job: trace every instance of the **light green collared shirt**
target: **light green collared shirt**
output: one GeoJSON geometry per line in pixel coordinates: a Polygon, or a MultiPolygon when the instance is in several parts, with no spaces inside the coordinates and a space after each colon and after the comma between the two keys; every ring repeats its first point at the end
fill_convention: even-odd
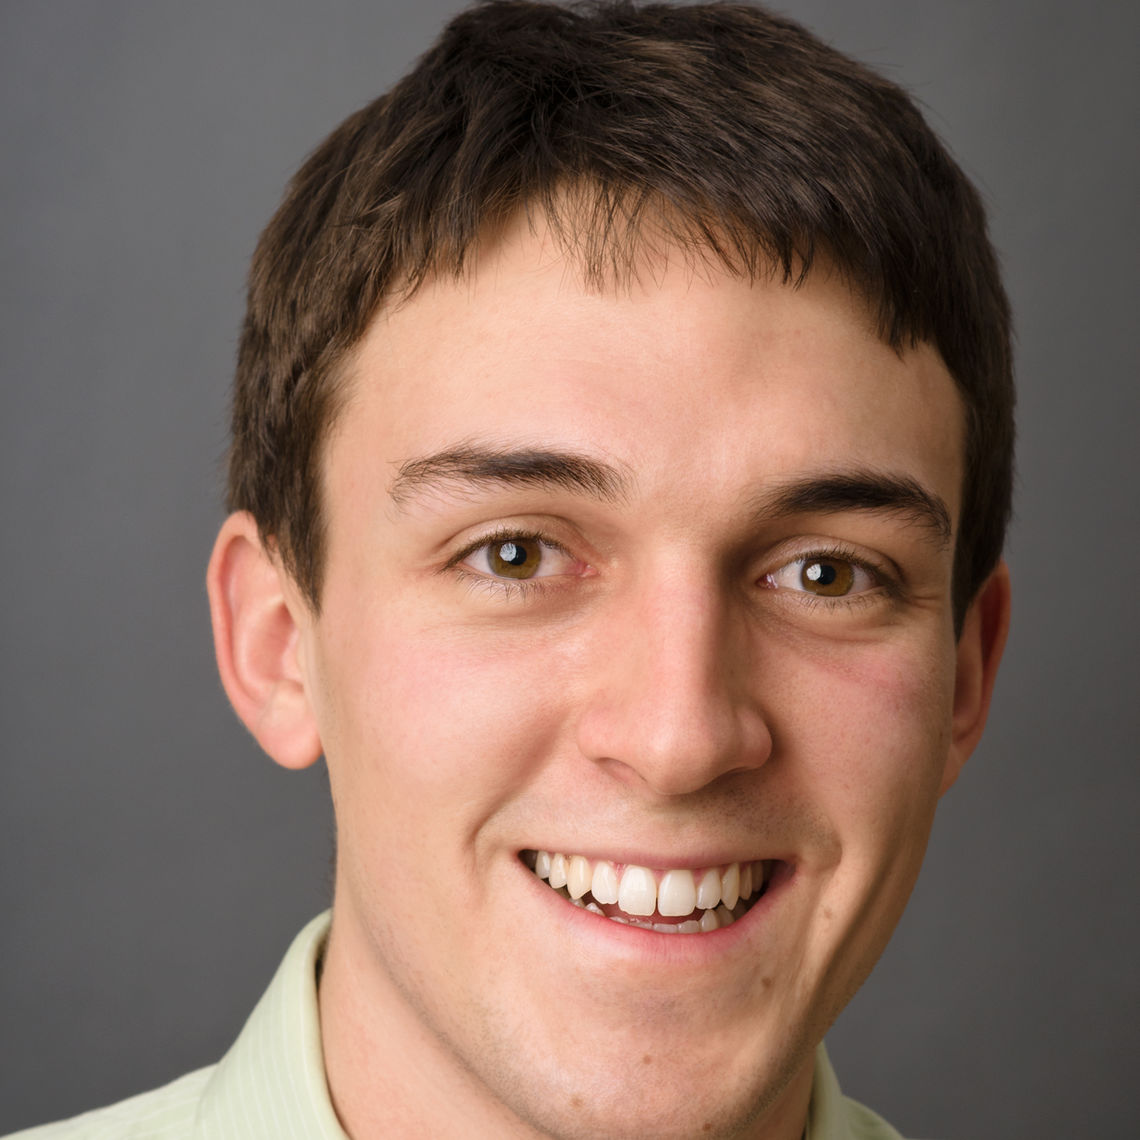
{"type": "MultiPolygon", "coordinates": [[[[324,1072],[317,999],[317,966],[327,938],[330,917],[327,913],[310,922],[295,939],[269,987],[230,1050],[218,1064],[191,1073],[163,1087],[72,1119],[12,1134],[10,1140],[347,1140],[331,1105],[324,1072]]],[[[805,1140],[902,1140],[898,1133],[872,1111],[843,1096],[822,1044],[818,1048],[805,1140]]]]}

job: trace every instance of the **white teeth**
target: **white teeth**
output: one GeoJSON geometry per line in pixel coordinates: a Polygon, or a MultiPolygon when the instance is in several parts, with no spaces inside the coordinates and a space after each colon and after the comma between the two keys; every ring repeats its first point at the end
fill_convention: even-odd
{"type": "Polygon", "coordinates": [[[705,872],[697,889],[696,907],[706,911],[715,907],[721,900],[721,877],[715,869],[710,869],[705,872]]]}
{"type": "Polygon", "coordinates": [[[708,933],[729,925],[746,914],[753,896],[764,889],[768,864],[761,862],[731,863],[721,872],[716,867],[704,870],[698,880],[693,871],[681,868],[663,871],[659,882],[653,871],[640,865],[627,865],[619,878],[615,864],[608,860],[592,861],[582,855],[567,855],[538,850],[533,853],[533,872],[575,905],[614,921],[664,933],[708,933]],[[649,919],[656,914],[668,918],[687,918],[679,923],[641,921],[633,916],[649,919]],[[616,904],[625,913],[606,915],[602,907],[616,904]],[[687,919],[695,910],[700,912],[700,918],[687,919]]]}
{"type": "Polygon", "coordinates": [[[688,870],[669,870],[662,877],[657,890],[657,909],[663,917],[681,917],[690,914],[696,907],[697,892],[692,872],[688,870]]]}
{"type": "Polygon", "coordinates": [[[592,870],[588,861],[580,855],[575,855],[569,861],[566,877],[566,884],[572,898],[577,899],[582,897],[591,888],[592,870]]]}
{"type": "Polygon", "coordinates": [[[732,863],[726,868],[721,880],[721,900],[726,908],[730,909],[737,904],[740,892],[740,864],[732,863]]]}
{"type": "Polygon", "coordinates": [[[620,908],[628,914],[642,916],[651,916],[656,908],[657,884],[652,872],[646,868],[635,865],[631,865],[626,867],[621,879],[617,901],[620,908]]]}
{"type": "Polygon", "coordinates": [[[606,860],[599,860],[595,865],[590,889],[595,901],[602,905],[618,903],[619,885],[615,869],[612,863],[606,860]]]}

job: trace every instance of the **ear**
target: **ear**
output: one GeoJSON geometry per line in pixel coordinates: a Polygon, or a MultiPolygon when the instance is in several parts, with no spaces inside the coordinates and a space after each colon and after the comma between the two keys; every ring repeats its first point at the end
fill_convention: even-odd
{"type": "Polygon", "coordinates": [[[958,644],[950,750],[943,776],[940,794],[948,790],[956,780],[964,764],[980,740],[987,718],[996,677],[1008,633],[1011,609],[1011,593],[1008,567],[1003,560],[985,582],[968,609],[958,644]]]}
{"type": "Polygon", "coordinates": [[[248,512],[235,512],[224,522],[216,541],[206,575],[217,663],[223,686],[239,717],[270,757],[286,768],[299,769],[315,763],[322,751],[316,721],[308,697],[299,654],[301,627],[306,612],[290,586],[286,571],[262,544],[255,521],[248,512]]]}

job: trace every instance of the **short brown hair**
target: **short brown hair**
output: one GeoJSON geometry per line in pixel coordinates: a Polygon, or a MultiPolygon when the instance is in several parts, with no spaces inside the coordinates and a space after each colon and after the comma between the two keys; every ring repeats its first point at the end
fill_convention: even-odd
{"type": "Polygon", "coordinates": [[[824,256],[873,305],[883,340],[897,349],[925,340],[936,347],[959,387],[966,410],[964,503],[953,572],[957,621],[1000,556],[1010,510],[1013,436],[1009,311],[978,194],[900,88],[827,46],[792,21],[744,4],[649,5],[603,2],[564,6],[520,0],[493,0],[459,14],[406,78],[339,126],[303,165],[261,238],[253,262],[236,377],[228,505],[250,511],[313,607],[319,609],[323,548],[320,464],[323,442],[340,407],[340,365],[386,298],[409,295],[429,274],[461,274],[479,235],[522,209],[540,209],[593,280],[628,271],[653,234],[712,256],[739,274],[781,273],[785,281],[800,281],[824,256]]]}

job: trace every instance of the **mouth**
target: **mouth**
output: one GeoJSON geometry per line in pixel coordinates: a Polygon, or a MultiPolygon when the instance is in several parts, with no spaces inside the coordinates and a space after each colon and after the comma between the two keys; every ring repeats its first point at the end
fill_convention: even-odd
{"type": "Polygon", "coordinates": [[[737,922],[763,897],[784,864],[779,860],[756,860],[698,869],[681,868],[658,871],[646,867],[541,850],[524,850],[520,854],[521,861],[539,878],[571,904],[615,922],[665,934],[707,934],[737,922]]]}

